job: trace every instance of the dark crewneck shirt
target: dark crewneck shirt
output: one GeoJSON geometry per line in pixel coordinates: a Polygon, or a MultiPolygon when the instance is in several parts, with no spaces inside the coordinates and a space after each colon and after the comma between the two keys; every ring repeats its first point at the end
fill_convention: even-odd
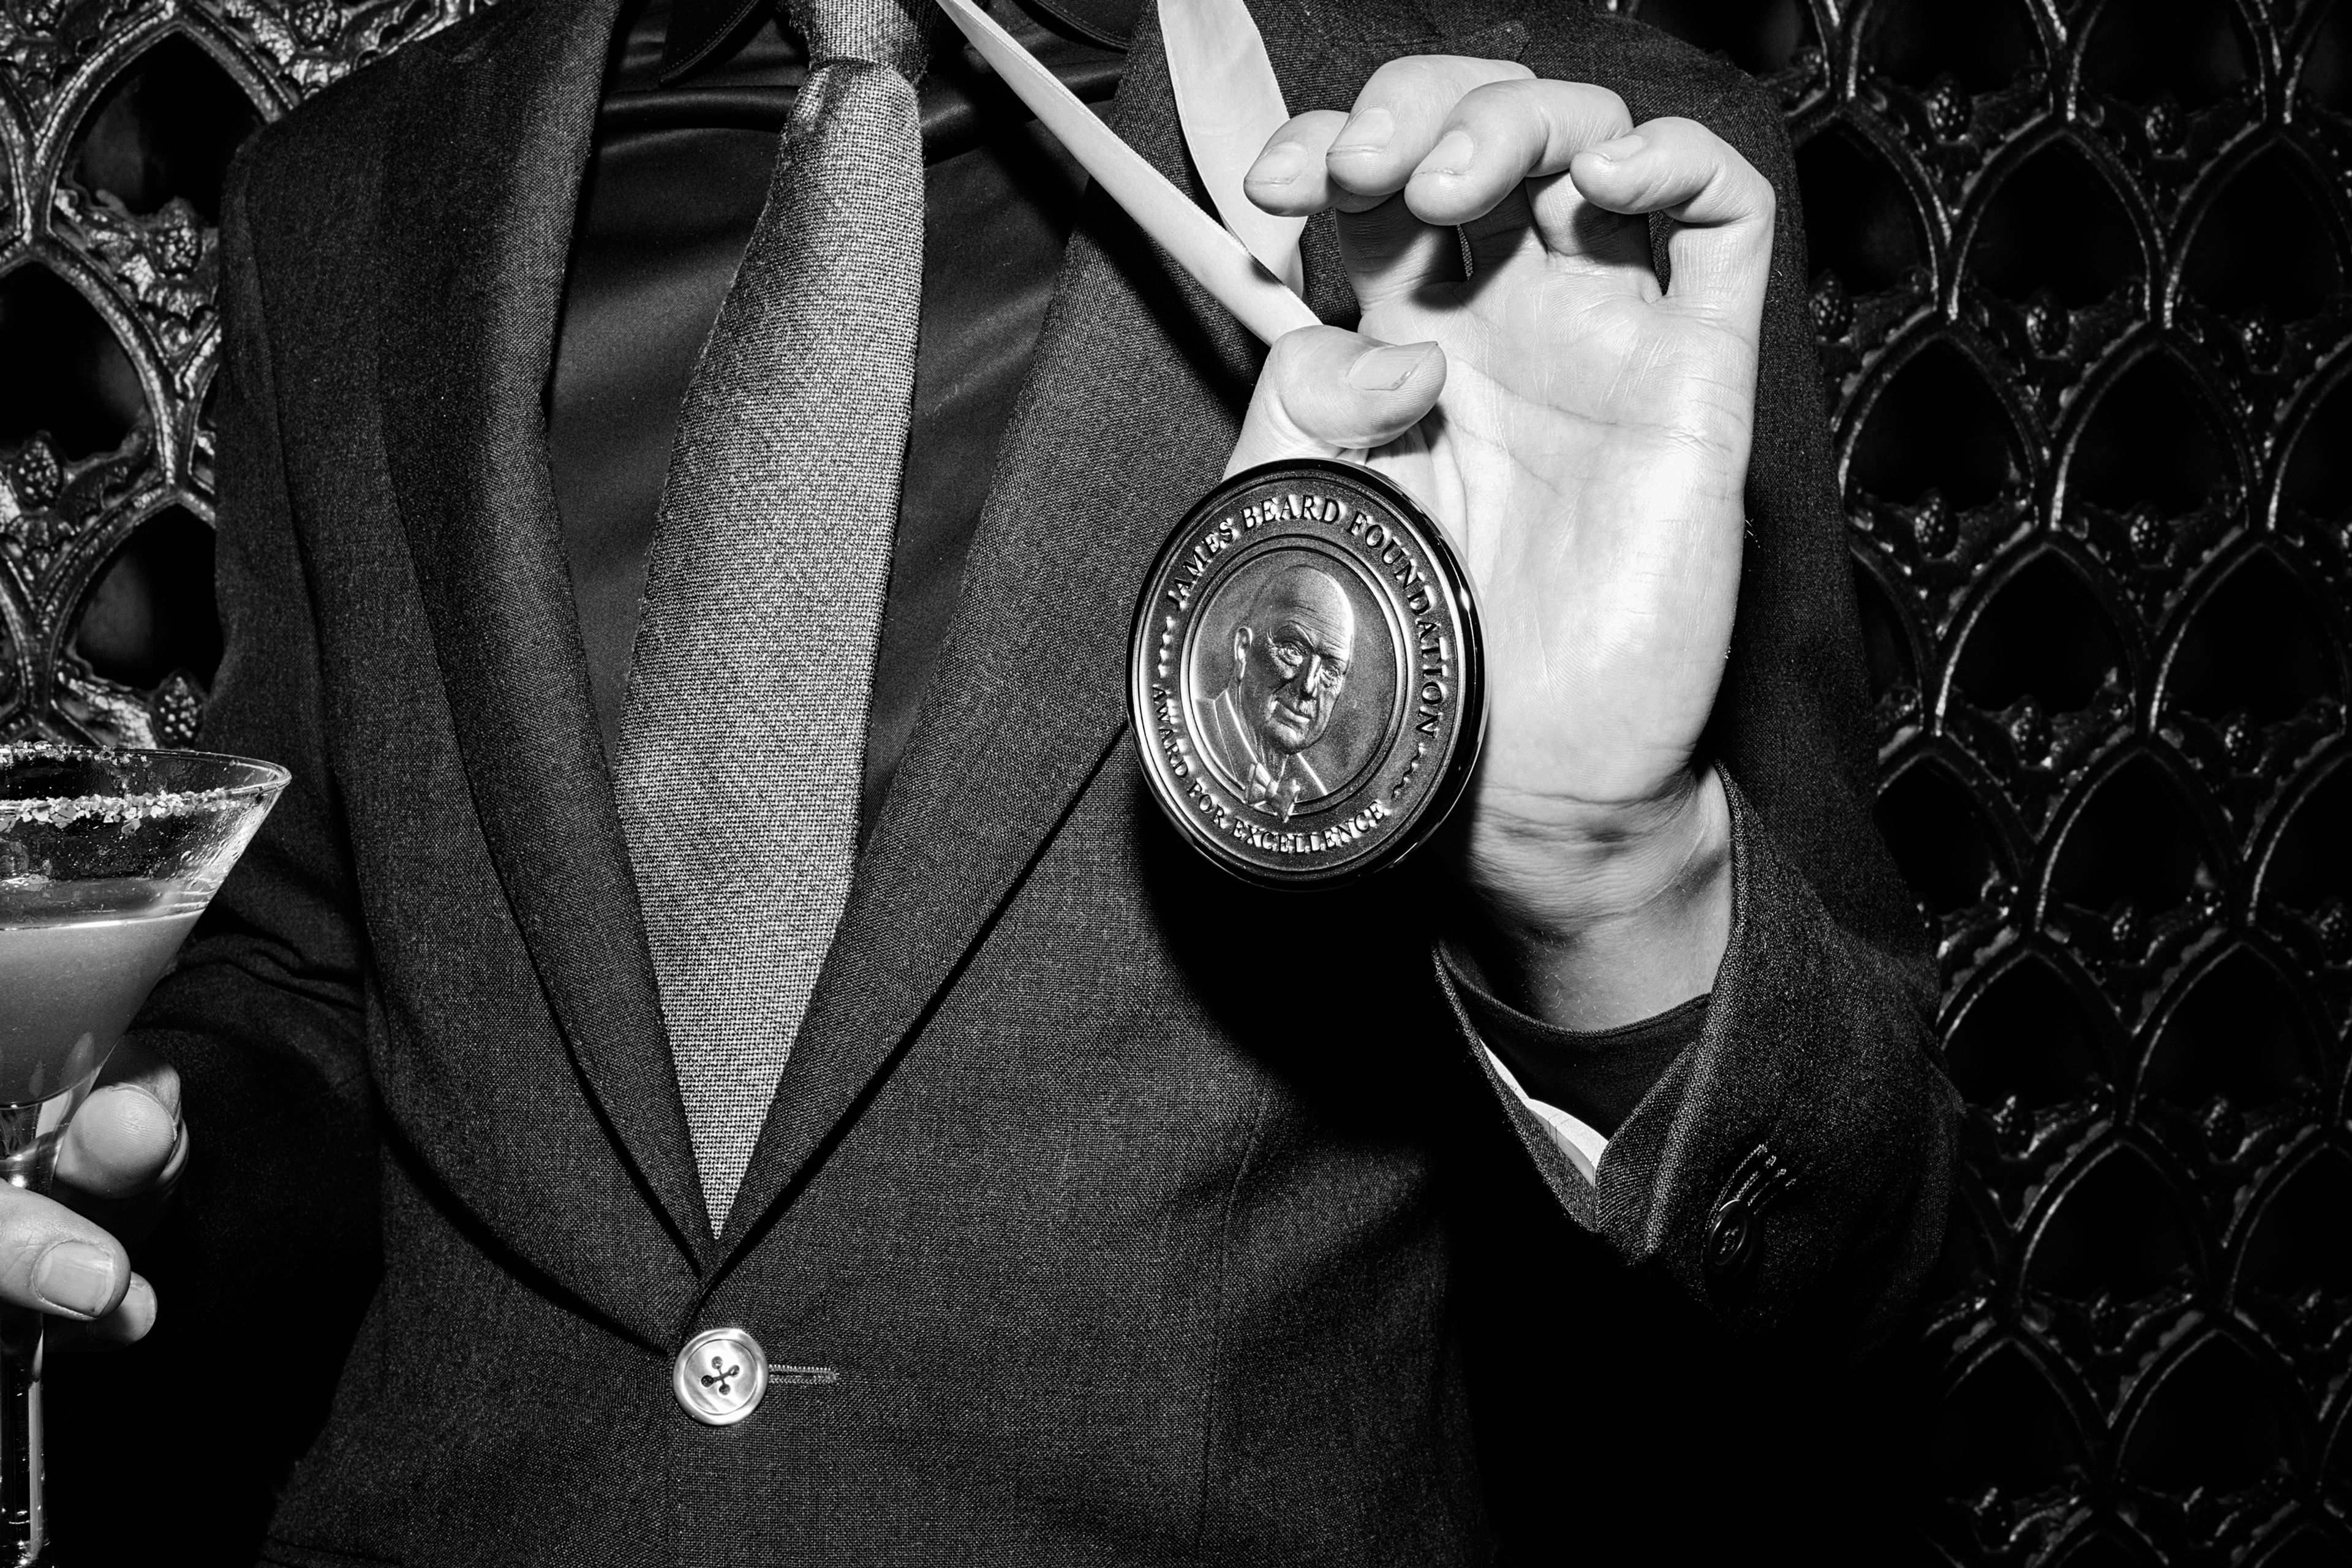
{"type": "MultiPolygon", "coordinates": [[[[688,68],[661,79],[674,0],[637,0],[621,13],[575,227],[548,401],[551,462],[598,721],[609,756],[614,748],[659,492],[688,382],[763,205],[782,126],[805,70],[800,47],[761,5],[688,68]]],[[[1033,354],[1085,176],[1021,104],[967,52],[942,47],[919,89],[926,162],[924,275],[912,418],[866,744],[859,820],[868,828],[902,756],[960,588],[967,549],[992,477],[994,452],[1033,354]]],[[[1587,1035],[1557,1029],[1519,1013],[1449,964],[1477,1030],[1532,1093],[1611,1135],[1649,1087],[1704,1027],[1704,998],[1627,1027],[1587,1035]]],[[[992,13],[1088,102],[1108,100],[1124,58],[1102,40],[1124,37],[1132,0],[998,0],[992,13]]],[[[701,22],[723,0],[681,0],[701,22]]]]}

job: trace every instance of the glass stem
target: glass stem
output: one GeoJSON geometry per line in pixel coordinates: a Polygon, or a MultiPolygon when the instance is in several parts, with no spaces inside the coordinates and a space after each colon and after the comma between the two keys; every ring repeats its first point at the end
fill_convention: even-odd
{"type": "Polygon", "coordinates": [[[11,1306],[0,1308],[0,1549],[9,1568],[41,1568],[49,1563],[43,1495],[42,1409],[41,1399],[44,1319],[38,1312],[11,1306]]]}
{"type": "MultiPolygon", "coordinates": [[[[42,1396],[44,1316],[29,1309],[0,1305],[0,1563],[10,1568],[48,1568],[51,1563],[45,1511],[42,1396]]],[[[54,1172],[58,1147],[65,1124],[88,1090],[86,1082],[44,1102],[0,1106],[0,1181],[32,1192],[47,1193],[54,1172]]]]}

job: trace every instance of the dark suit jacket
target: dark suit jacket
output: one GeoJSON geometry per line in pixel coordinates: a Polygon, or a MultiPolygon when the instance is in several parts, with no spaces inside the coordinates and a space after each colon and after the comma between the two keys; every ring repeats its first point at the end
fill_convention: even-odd
{"type": "MultiPolygon", "coordinates": [[[[205,742],[289,763],[297,781],[142,1026],[183,1072],[198,1153],[184,1185],[165,1310],[242,1391],[220,1422],[302,1436],[305,1391],[333,1382],[332,1407],[276,1509],[268,1559],[287,1563],[1479,1562],[1506,1536],[1592,1559],[1690,1519],[1641,1519],[1624,1478],[1663,1474],[1710,1499],[1709,1454],[1753,1469],[1774,1439],[1711,1424],[1673,1376],[1743,1343],[1833,1354],[1886,1331],[1936,1247],[1948,1158],[1948,1091],[1929,1055],[1932,984],[1911,908],[1875,846],[1858,635],[1805,318],[1798,224],[1782,223],[1768,323],[1742,611],[1714,744],[1736,791],[1737,919],[1706,1032],[1619,1131],[1592,1191],[1490,1081],[1430,959],[1428,871],[1336,896],[1261,894],[1225,879],[1177,842],[1139,784],[1120,690],[1131,595],[1171,521],[1218,475],[1257,362],[1244,336],[1097,199],[1081,226],[972,550],[959,616],[725,1235],[709,1237],[586,685],[544,452],[541,395],[614,0],[513,0],[340,84],[261,135],[238,163],[226,206],[219,585],[230,643],[205,742]],[[741,1426],[697,1426],[668,1392],[672,1353],[697,1329],[743,1324],[775,1362],[838,1374],[778,1384],[741,1426]],[[1707,1269],[1711,1211],[1759,1145],[1795,1173],[1745,1269],[1707,1269]],[[341,1287],[365,1295],[356,1331],[331,1306],[341,1287]]],[[[1256,8],[1293,106],[1345,104],[1376,63],[1412,51],[1499,54],[1716,124],[1794,198],[1775,108],[1734,71],[1577,5],[1474,0],[1262,0],[1256,8]]],[[[1185,177],[1164,62],[1147,20],[1115,116],[1147,157],[1185,177]]],[[[1353,319],[1328,223],[1306,255],[1314,303],[1330,320],[1353,319]]]]}

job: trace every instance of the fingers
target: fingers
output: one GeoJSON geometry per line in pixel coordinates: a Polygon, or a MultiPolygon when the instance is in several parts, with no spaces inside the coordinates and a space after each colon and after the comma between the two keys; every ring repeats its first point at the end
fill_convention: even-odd
{"type": "MultiPolygon", "coordinates": [[[[179,1113],[180,1088],[176,1073],[166,1065],[126,1045],[109,1062],[103,1083],[79,1108],[59,1143],[56,1171],[58,1196],[89,1220],[124,1241],[137,1245],[156,1226],[189,1156],[190,1138],[179,1113]]],[[[139,1302],[127,1297],[123,1310],[136,1315],[139,1302]]],[[[152,1321],[152,1298],[145,1307],[145,1319],[152,1321]]]]}
{"type": "Polygon", "coordinates": [[[1342,189],[1360,196],[1384,198],[1404,189],[1412,174],[1436,146],[1455,109],[1465,95],[1494,82],[1532,79],[1532,71],[1514,62],[1449,56],[1418,56],[1392,61],[1377,70],[1359,94],[1352,112],[1331,145],[1327,158],[1332,180],[1342,189]]]}
{"type": "Polygon", "coordinates": [[[1339,235],[1343,261],[1360,309],[1369,312],[1430,285],[1458,282],[1463,276],[1463,259],[1456,230],[1424,225],[1410,212],[1402,196],[1392,196],[1374,209],[1342,219],[1339,235]]]}
{"type": "Polygon", "coordinates": [[[87,1339],[126,1343],[142,1336],[155,1319],[155,1301],[152,1288],[132,1273],[129,1255],[121,1244],[100,1226],[48,1197],[0,1185],[0,1300],[89,1326],[87,1339]]]}
{"type": "Polygon", "coordinates": [[[178,1113],[179,1085],[173,1069],[151,1058],[134,1057],[121,1063],[110,1062],[109,1082],[94,1091],[75,1114],[59,1145],[57,1180],[73,1193],[104,1203],[125,1201],[168,1187],[184,1163],[189,1145],[178,1113]]]}
{"type": "Polygon", "coordinates": [[[1328,155],[1349,116],[1336,110],[1314,110],[1297,116],[1276,132],[1243,180],[1244,192],[1255,205],[1269,212],[1292,216],[1312,216],[1327,210],[1360,211],[1378,205],[1384,197],[1360,197],[1340,189],[1330,178],[1328,155]]]}
{"type": "Polygon", "coordinates": [[[1268,210],[1295,216],[1333,209],[1355,216],[1341,226],[1351,275],[1364,304],[1460,274],[1452,230],[1459,228],[1478,271],[1538,241],[1555,254],[1574,255],[1647,277],[1648,238],[1638,219],[1663,213],[1678,226],[1668,240],[1677,302],[1743,315],[1759,308],[1772,236],[1774,197],[1770,184],[1733,148],[1696,121],[1667,117],[1635,127],[1621,97],[1594,84],[1537,79],[1516,63],[1430,55],[1394,61],[1376,71],[1348,116],[1322,110],[1298,116],[1276,133],[1244,181],[1251,197],[1268,210]]]}
{"type": "MultiPolygon", "coordinates": [[[[117,1237],[95,1220],[48,1196],[0,1184],[0,1301],[53,1317],[51,1342],[60,1350],[128,1344],[146,1335],[157,1318],[157,1302],[152,1285],[132,1272],[130,1255],[117,1237]]],[[[172,1068],[127,1046],[110,1061],[103,1084],[81,1104],[59,1142],[56,1175],[75,1199],[108,1215],[153,1207],[132,1201],[166,1190],[185,1163],[188,1142],[179,1117],[180,1084],[172,1068]]]]}
{"type": "Polygon", "coordinates": [[[1595,206],[1631,216],[1661,212],[1677,225],[1667,242],[1672,273],[1671,298],[1697,308],[1751,321],[1760,313],[1772,240],[1775,198],[1771,185],[1738,152],[1696,121],[1669,117],[1646,122],[1629,134],[1575,154],[1568,173],[1576,189],[1595,206]]]}
{"type": "Polygon", "coordinates": [[[59,1352],[113,1349],[137,1342],[152,1330],[158,1316],[158,1300],[152,1285],[142,1277],[133,1274],[121,1304],[102,1318],[87,1321],[53,1316],[47,1326],[47,1345],[59,1352]]]}
{"type": "Polygon", "coordinates": [[[1458,275],[1458,250],[1453,234],[1421,224],[1392,194],[1359,195],[1340,187],[1332,178],[1328,153],[1350,117],[1333,111],[1313,111],[1297,117],[1276,134],[1244,179],[1244,190],[1255,203],[1266,210],[1297,216],[1334,209],[1357,216],[1343,227],[1341,237],[1347,265],[1360,304],[1368,309],[1391,295],[1408,290],[1429,279],[1458,275]]]}
{"type": "Polygon", "coordinates": [[[1492,82],[1465,93],[1446,117],[1433,145],[1412,168],[1404,189],[1408,206],[1425,223],[1457,226],[1475,222],[1517,194],[1524,181],[1565,172],[1578,152],[1624,135],[1633,128],[1630,113],[1618,94],[1592,84],[1529,79],[1492,82]]]}
{"type": "Polygon", "coordinates": [[[1305,216],[1329,210],[1361,212],[1379,205],[1401,191],[1436,145],[1458,103],[1488,83],[1528,80],[1532,73],[1517,63],[1447,56],[1422,56],[1392,61],[1377,70],[1360,93],[1350,114],[1320,110],[1297,116],[1276,133],[1244,178],[1244,190],[1260,207],[1287,216],[1305,216]]]}
{"type": "Polygon", "coordinates": [[[1230,474],[1261,463],[1304,457],[1330,458],[1384,445],[1412,427],[1433,407],[1446,378],[1445,356],[1435,343],[1389,345],[1333,327],[1311,327],[1290,332],[1276,342],[1270,352],[1226,471],[1230,474]]]}

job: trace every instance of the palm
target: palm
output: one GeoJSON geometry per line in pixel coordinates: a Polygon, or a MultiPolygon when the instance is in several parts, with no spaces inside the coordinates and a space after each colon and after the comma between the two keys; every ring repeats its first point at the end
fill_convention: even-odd
{"type": "Polygon", "coordinates": [[[1261,207],[1297,216],[1337,210],[1347,271],[1362,309],[1361,335],[1307,328],[1276,342],[1230,463],[1234,468],[1295,457],[1351,456],[1387,471],[1430,507],[1465,554],[1485,622],[1489,717],[1486,751],[1466,813],[1467,887],[1517,929],[1563,940],[1644,926],[1637,913],[1656,904],[1662,942],[1692,961],[1654,987],[1674,1001],[1704,984],[1721,949],[1729,808],[1696,752],[1717,691],[1737,602],[1758,339],[1773,229],[1773,189],[1738,153],[1698,122],[1669,117],[1633,125],[1623,101],[1602,86],[1540,79],[1516,64],[1447,56],[1394,60],[1372,75],[1350,111],[1308,110],[1278,132],[1244,182],[1261,207]],[[1673,288],[1662,290],[1651,263],[1651,225],[1664,222],[1673,288]]]}
{"type": "MultiPolygon", "coordinates": [[[[1475,279],[1373,291],[1361,331],[1389,342],[1435,340],[1448,353],[1448,381],[1437,412],[1407,437],[1368,457],[1430,503],[1467,559],[1488,638],[1491,728],[1479,788],[1480,818],[1507,828],[1539,827],[1655,801],[1684,779],[1719,681],[1737,595],[1754,363],[1753,335],[1663,298],[1648,261],[1645,225],[1591,208],[1563,179],[1537,195],[1537,217],[1483,242],[1475,279]]],[[[1345,223],[1351,259],[1377,274],[1406,219],[1396,205],[1345,223]]]]}

